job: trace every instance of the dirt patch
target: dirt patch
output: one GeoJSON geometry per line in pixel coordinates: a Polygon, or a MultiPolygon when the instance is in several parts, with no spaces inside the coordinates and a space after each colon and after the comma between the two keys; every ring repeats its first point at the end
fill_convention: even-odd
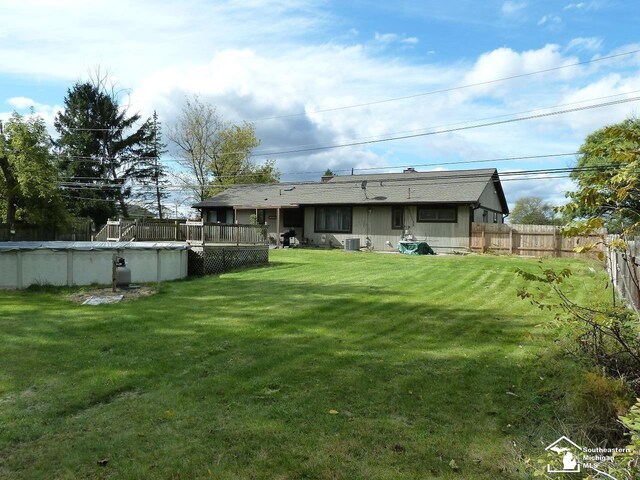
{"type": "Polygon", "coordinates": [[[121,301],[128,301],[150,296],[155,294],[156,290],[147,286],[136,286],[138,287],[121,288],[117,288],[114,293],[111,287],[103,287],[90,290],[85,290],[68,295],[68,299],[74,302],[82,304],[91,297],[100,297],[121,296],[125,297],[121,301]]]}

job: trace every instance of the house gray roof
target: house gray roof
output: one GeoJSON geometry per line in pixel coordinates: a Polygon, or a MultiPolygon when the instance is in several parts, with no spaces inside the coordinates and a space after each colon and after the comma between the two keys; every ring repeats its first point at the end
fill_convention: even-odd
{"type": "Polygon", "coordinates": [[[491,182],[499,195],[504,213],[508,213],[508,208],[496,169],[477,169],[469,170],[393,173],[340,176],[336,176],[325,182],[309,182],[239,185],[231,186],[219,194],[192,206],[196,208],[235,207],[256,208],[266,208],[329,204],[334,205],[410,204],[431,203],[477,203],[486,186],[491,182]]]}

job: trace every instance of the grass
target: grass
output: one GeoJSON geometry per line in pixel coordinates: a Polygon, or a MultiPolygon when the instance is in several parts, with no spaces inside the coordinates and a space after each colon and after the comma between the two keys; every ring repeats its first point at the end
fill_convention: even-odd
{"type": "MultiPolygon", "coordinates": [[[[503,257],[418,257],[294,250],[271,252],[271,266],[161,285],[158,295],[123,304],[89,307],[69,303],[62,290],[0,293],[0,478],[23,479],[53,478],[272,479],[523,478],[518,452],[538,455],[554,438],[553,398],[566,380],[563,373],[570,365],[544,365],[541,361],[555,332],[548,328],[550,315],[515,297],[521,281],[513,274],[516,267],[536,269],[535,260],[503,257]]],[[[575,274],[573,292],[581,299],[602,295],[603,274],[583,262],[551,259],[548,265],[573,267],[575,274]]]]}

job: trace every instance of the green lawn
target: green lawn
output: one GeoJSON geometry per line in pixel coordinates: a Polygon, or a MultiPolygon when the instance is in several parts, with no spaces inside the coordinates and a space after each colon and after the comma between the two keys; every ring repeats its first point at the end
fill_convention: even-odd
{"type": "MultiPolygon", "coordinates": [[[[555,440],[552,399],[564,380],[559,365],[547,367],[542,360],[555,331],[546,328],[552,315],[516,298],[516,290],[523,282],[513,273],[517,266],[535,270],[536,260],[490,256],[417,257],[325,251],[271,251],[271,266],[161,285],[158,295],[127,303],[95,307],[79,306],[66,300],[67,291],[0,292],[0,478],[276,479],[523,478],[516,453],[541,454],[545,444],[555,440]]],[[[565,260],[548,260],[547,265],[574,267],[577,298],[602,296],[603,273],[589,268],[594,264],[565,260]]]]}

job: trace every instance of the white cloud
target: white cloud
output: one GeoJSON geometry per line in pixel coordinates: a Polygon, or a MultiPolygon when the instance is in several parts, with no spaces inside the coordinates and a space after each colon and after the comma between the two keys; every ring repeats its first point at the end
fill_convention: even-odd
{"type": "Polygon", "coordinates": [[[374,38],[377,42],[386,43],[391,43],[396,41],[399,39],[399,35],[390,33],[385,34],[381,34],[377,32],[376,31],[374,38]]]}
{"type": "Polygon", "coordinates": [[[381,33],[376,32],[374,36],[374,40],[379,43],[384,44],[401,43],[405,44],[409,44],[416,45],[420,40],[416,37],[406,37],[405,35],[401,35],[393,33],[379,34],[381,33]]]}
{"type": "Polygon", "coordinates": [[[538,25],[541,26],[546,26],[551,29],[555,29],[555,28],[559,27],[562,22],[561,18],[559,16],[550,14],[549,15],[545,15],[538,21],[538,25]]]}
{"type": "MultiPolygon", "coordinates": [[[[475,63],[471,70],[464,77],[464,84],[475,84],[492,81],[496,79],[524,75],[538,71],[552,69],[577,62],[576,57],[566,57],[562,55],[559,45],[549,44],[540,49],[517,52],[509,48],[501,48],[482,54],[475,63]]],[[[520,83],[510,82],[492,83],[472,88],[467,95],[478,95],[479,93],[501,97],[511,95],[514,88],[522,89],[527,83],[544,81],[549,77],[560,77],[567,79],[577,75],[581,69],[556,70],[553,74],[532,76],[528,79],[521,79],[520,83]]],[[[526,88],[531,88],[528,84],[526,88]]]]}
{"type": "Polygon", "coordinates": [[[259,45],[266,50],[282,48],[294,40],[312,34],[330,21],[329,15],[318,11],[319,0],[229,0],[221,2],[167,0],[161,3],[151,0],[128,1],[124,0],[98,0],[91,2],[76,0],[53,2],[46,0],[26,0],[19,2],[0,2],[0,16],[3,20],[3,33],[13,40],[0,48],[0,73],[27,74],[72,79],[98,64],[116,68],[115,74],[138,80],[161,65],[184,66],[204,61],[212,49],[239,48],[251,45],[259,45]],[[140,27],[144,18],[144,28],[140,27]]]}
{"type": "MultiPolygon", "coordinates": [[[[53,125],[55,117],[62,108],[58,105],[49,105],[41,103],[27,97],[13,97],[6,100],[6,103],[13,108],[13,110],[23,115],[30,115],[30,111],[33,107],[35,114],[44,120],[51,135],[53,135],[54,131],[54,127],[53,125]]],[[[0,112],[0,119],[7,120],[11,116],[12,112],[0,112]]]]}
{"type": "Polygon", "coordinates": [[[527,178],[519,178],[515,176],[508,179],[503,179],[502,184],[510,209],[513,209],[516,201],[520,198],[528,196],[535,196],[540,197],[553,206],[560,206],[567,203],[566,192],[575,190],[575,183],[564,175],[542,174],[527,178]]]}
{"type": "Polygon", "coordinates": [[[597,51],[601,49],[603,42],[602,38],[596,37],[578,37],[573,39],[569,42],[567,46],[567,50],[572,50],[570,49],[578,50],[597,51]]]}
{"type": "Polygon", "coordinates": [[[578,9],[577,10],[583,9],[587,7],[587,4],[584,2],[579,2],[575,3],[571,3],[566,5],[563,9],[564,10],[578,9]]]}
{"type": "Polygon", "coordinates": [[[567,4],[563,9],[565,11],[570,11],[572,10],[588,12],[587,11],[597,10],[601,8],[605,2],[598,0],[593,0],[586,2],[576,2],[567,4]]]}
{"type": "MultiPolygon", "coordinates": [[[[123,103],[146,116],[157,110],[165,127],[169,127],[185,96],[195,94],[215,105],[224,118],[231,121],[254,120],[261,143],[259,161],[273,157],[282,173],[374,167],[402,164],[487,159],[521,155],[575,151],[586,133],[608,122],[621,121],[631,109],[627,104],[612,108],[389,142],[292,154],[277,154],[300,145],[324,146],[383,138],[399,132],[426,132],[443,125],[473,125],[487,118],[506,119],[521,111],[640,89],[639,58],[633,61],[628,58],[560,70],[477,87],[421,96],[417,94],[530,73],[579,62],[578,53],[597,45],[597,39],[577,38],[564,50],[556,43],[521,51],[506,47],[487,51],[469,61],[435,63],[378,55],[387,46],[413,46],[419,39],[396,33],[377,33],[374,38],[364,39],[347,24],[338,27],[339,40],[330,35],[301,39],[302,33],[324,32],[332,20],[318,11],[314,0],[191,2],[139,0],[131,6],[122,0],[87,7],[85,2],[66,0],[69,12],[60,12],[42,0],[23,0],[13,11],[0,4],[3,26],[16,41],[0,51],[0,73],[28,73],[40,77],[57,76],[71,82],[97,62],[115,71],[121,86],[133,88],[123,103]],[[614,78],[599,72],[621,65],[634,71],[614,78]],[[135,18],[145,18],[149,27],[140,33],[135,18]],[[414,95],[406,100],[376,103],[383,99],[414,95]],[[29,9],[33,25],[21,21],[29,9]],[[342,108],[353,104],[369,104],[358,108],[342,108]],[[97,18],[96,10],[106,18],[97,18]]],[[[14,97],[5,101],[14,108],[23,109],[32,104],[50,125],[59,106],[39,104],[37,95],[24,93],[33,98],[14,97]]],[[[511,170],[517,163],[476,164],[511,170]]],[[[562,163],[563,159],[540,162],[541,168],[562,163]]],[[[546,180],[521,186],[544,189],[546,180]]]]}
{"type": "Polygon", "coordinates": [[[520,11],[527,7],[527,2],[523,1],[520,2],[516,1],[512,1],[506,0],[502,5],[502,13],[506,15],[511,15],[520,11]]]}
{"type": "Polygon", "coordinates": [[[36,108],[36,103],[33,99],[25,97],[12,97],[6,101],[9,105],[17,109],[23,109],[32,107],[36,108]]]}

